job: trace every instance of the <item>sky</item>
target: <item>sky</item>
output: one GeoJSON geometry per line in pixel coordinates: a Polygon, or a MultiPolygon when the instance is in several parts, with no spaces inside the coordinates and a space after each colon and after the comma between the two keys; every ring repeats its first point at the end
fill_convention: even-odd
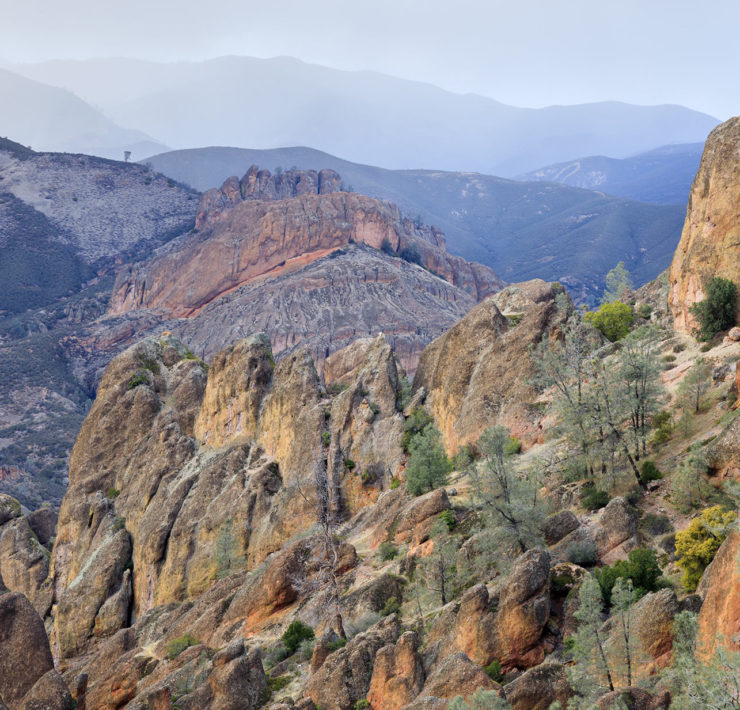
{"type": "Polygon", "coordinates": [[[370,69],[405,78],[425,81],[456,92],[475,92],[512,105],[537,107],[614,99],[639,104],[679,103],[723,119],[740,114],[740,49],[736,38],[740,20],[740,0],[437,0],[219,0],[215,4],[197,0],[0,0],[0,60],[19,62],[121,56],[165,61],[206,59],[227,54],[263,57],[288,56],[341,69],[370,69]]]}

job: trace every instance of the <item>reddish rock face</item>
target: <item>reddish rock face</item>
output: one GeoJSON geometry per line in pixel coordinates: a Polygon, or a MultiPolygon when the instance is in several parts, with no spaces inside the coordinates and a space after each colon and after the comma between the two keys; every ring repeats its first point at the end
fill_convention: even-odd
{"type": "Polygon", "coordinates": [[[402,219],[397,207],[374,199],[351,193],[320,194],[307,192],[276,201],[243,199],[236,178],[229,178],[218,192],[210,191],[203,196],[199,210],[196,231],[179,240],[142,266],[133,267],[119,277],[111,302],[111,312],[117,313],[146,308],[155,308],[175,317],[190,317],[218,297],[263,276],[273,278],[281,274],[294,272],[330,252],[353,243],[366,244],[376,249],[409,250],[417,261],[443,279],[462,289],[478,300],[498,290],[503,285],[491,269],[447,254],[441,233],[429,227],[416,227],[411,221],[402,219]]]}

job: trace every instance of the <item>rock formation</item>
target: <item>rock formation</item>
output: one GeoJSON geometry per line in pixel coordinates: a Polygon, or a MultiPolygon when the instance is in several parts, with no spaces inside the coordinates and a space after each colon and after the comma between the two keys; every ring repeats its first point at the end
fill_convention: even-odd
{"type": "Polygon", "coordinates": [[[556,306],[555,297],[564,290],[561,286],[537,280],[509,287],[474,308],[451,329],[428,346],[422,354],[414,380],[414,390],[424,389],[427,394],[427,404],[441,430],[447,449],[454,453],[462,445],[475,441],[486,428],[495,424],[502,424],[529,445],[541,438],[541,414],[536,405],[537,394],[528,379],[533,373],[529,350],[547,334],[556,334],[564,319],[556,306]],[[510,322],[498,305],[509,315],[517,317],[510,322]]]}
{"type": "Polygon", "coordinates": [[[697,325],[689,310],[691,305],[704,298],[704,287],[710,278],[718,276],[740,283],[740,214],[738,208],[738,185],[740,181],[740,117],[735,117],[715,128],[707,139],[699,169],[692,185],[684,228],[670,268],[670,303],[676,330],[689,333],[697,325]]]}

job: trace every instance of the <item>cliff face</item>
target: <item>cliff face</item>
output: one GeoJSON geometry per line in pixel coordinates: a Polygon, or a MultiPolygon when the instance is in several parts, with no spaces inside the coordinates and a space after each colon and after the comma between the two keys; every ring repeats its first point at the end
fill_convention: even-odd
{"type": "Polygon", "coordinates": [[[181,238],[143,265],[132,267],[118,277],[111,303],[111,312],[122,313],[137,309],[155,308],[174,317],[190,317],[220,296],[260,278],[294,272],[335,250],[356,243],[396,252],[407,250],[421,265],[470,295],[477,301],[499,289],[502,283],[491,269],[447,254],[442,234],[430,227],[416,226],[410,220],[402,219],[398,207],[356,194],[335,191],[338,176],[330,171],[284,174],[273,180],[252,168],[241,181],[230,177],[219,190],[211,190],[203,195],[196,220],[197,232],[181,238]]]}
{"type": "Polygon", "coordinates": [[[218,355],[209,371],[177,339],[167,336],[145,340],[117,357],[106,371],[94,405],[83,426],[70,460],[70,483],[61,508],[49,576],[55,597],[53,647],[65,659],[85,650],[93,638],[105,638],[127,625],[130,612],[138,618],[156,606],[195,598],[240,564],[251,570],[294,535],[314,525],[311,471],[317,456],[326,456],[337,510],[355,510],[372,501],[400,465],[401,453],[397,443],[404,425],[396,404],[399,383],[395,358],[383,338],[367,340],[334,360],[342,390],[333,398],[320,386],[312,358],[303,350],[274,364],[267,336],[257,334],[218,355]],[[377,466],[381,456],[390,468],[377,466]]]}
{"type": "Polygon", "coordinates": [[[740,196],[737,189],[740,184],[740,117],[735,117],[722,124],[711,132],[707,140],[699,169],[692,185],[684,228],[670,268],[670,303],[676,330],[689,333],[697,325],[689,311],[690,305],[704,299],[703,287],[711,277],[720,276],[740,283],[740,196]]]}
{"type": "Polygon", "coordinates": [[[541,413],[535,403],[537,394],[529,382],[533,372],[529,351],[546,334],[554,334],[563,322],[555,303],[556,295],[564,291],[561,286],[536,280],[507,287],[498,294],[475,307],[451,329],[430,344],[422,353],[414,380],[414,390],[423,389],[427,397],[426,404],[434,415],[448,450],[454,452],[463,444],[474,442],[485,429],[496,424],[504,424],[527,445],[541,438],[541,413]],[[504,314],[515,316],[511,323],[504,314]]]}

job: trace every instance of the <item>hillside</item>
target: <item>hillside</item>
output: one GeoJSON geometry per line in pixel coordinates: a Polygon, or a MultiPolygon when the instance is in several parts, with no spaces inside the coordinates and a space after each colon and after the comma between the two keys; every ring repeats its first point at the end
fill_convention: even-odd
{"type": "Polygon", "coordinates": [[[704,143],[664,146],[651,151],[626,158],[618,159],[601,156],[591,156],[541,168],[519,176],[522,181],[548,181],[602,192],[648,203],[686,205],[690,187],[699,165],[704,143]]]}
{"type": "Polygon", "coordinates": [[[270,147],[307,145],[358,162],[393,168],[419,168],[472,171],[511,176],[581,155],[605,155],[620,158],[667,144],[702,141],[718,121],[712,117],[678,106],[643,107],[614,102],[530,109],[508,106],[483,96],[455,94],[432,86],[372,72],[341,71],[284,57],[269,59],[229,56],[198,62],[162,63],[120,59],[55,62],[32,65],[14,65],[14,70],[32,78],[69,89],[106,112],[119,124],[138,128],[178,149],[214,145],[270,147]]]}
{"type": "Polygon", "coordinates": [[[253,162],[269,168],[334,169],[341,174],[345,187],[366,195],[395,202],[404,214],[434,225],[445,232],[449,252],[490,266],[507,282],[541,278],[563,282],[579,300],[593,301],[601,295],[605,273],[622,259],[639,285],[659,275],[670,262],[686,211],[680,206],[656,206],[608,196],[601,193],[557,184],[523,183],[481,174],[434,171],[395,171],[353,163],[307,148],[288,148],[265,151],[215,147],[165,153],[146,160],[154,169],[201,190],[220,183],[230,175],[242,175],[253,162]]]}
{"type": "Polygon", "coordinates": [[[108,158],[123,159],[124,151],[129,150],[135,158],[140,158],[164,147],[163,143],[155,140],[140,130],[124,129],[70,91],[38,82],[0,68],[0,97],[4,106],[0,120],[0,136],[7,136],[37,150],[93,154],[108,158]]]}

